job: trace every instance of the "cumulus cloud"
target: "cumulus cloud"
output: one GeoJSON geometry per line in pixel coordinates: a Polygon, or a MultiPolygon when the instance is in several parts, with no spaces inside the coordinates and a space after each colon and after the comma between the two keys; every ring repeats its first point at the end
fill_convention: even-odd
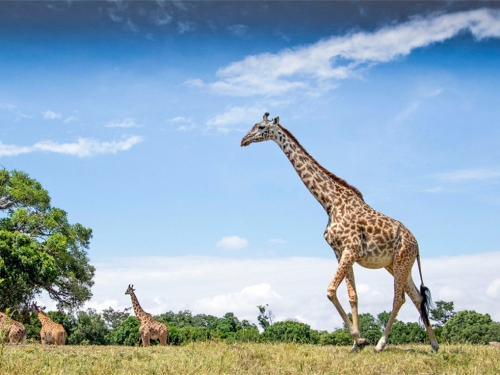
{"type": "Polygon", "coordinates": [[[138,126],[134,119],[130,118],[126,118],[122,120],[113,120],[109,122],[109,123],[104,126],[108,127],[113,128],[115,127],[124,128],[134,127],[138,126]]]}
{"type": "Polygon", "coordinates": [[[225,249],[232,250],[242,249],[248,246],[248,241],[244,238],[242,238],[238,236],[226,236],[219,240],[216,244],[217,247],[221,247],[225,249]]]}
{"type": "Polygon", "coordinates": [[[406,56],[416,49],[447,40],[464,31],[470,32],[478,40],[489,37],[500,37],[500,10],[480,9],[448,14],[433,15],[426,17],[415,17],[408,22],[383,27],[373,32],[356,32],[329,38],[308,46],[283,50],[275,54],[267,53],[249,56],[220,69],[216,73],[219,80],[207,85],[216,93],[233,96],[279,95],[295,90],[307,90],[325,87],[330,88],[328,81],[341,80],[358,76],[362,70],[377,64],[391,61],[397,58],[406,56]]]}
{"type": "Polygon", "coordinates": [[[43,141],[35,143],[33,146],[23,146],[9,145],[3,144],[0,140],[0,157],[5,156],[17,156],[17,155],[41,151],[72,155],[80,157],[87,157],[100,154],[113,153],[127,150],[137,143],[142,142],[143,138],[139,136],[132,136],[121,141],[104,142],[92,139],[84,138],[79,138],[77,142],[69,143],[60,143],[53,141],[43,141]]]}
{"type": "Polygon", "coordinates": [[[265,111],[265,107],[258,105],[251,107],[239,107],[237,106],[228,108],[225,112],[214,116],[206,122],[208,129],[214,129],[219,132],[223,133],[227,133],[233,130],[237,130],[239,129],[235,126],[239,124],[245,124],[247,128],[249,124],[253,124],[260,121],[265,111]]]}
{"type": "Polygon", "coordinates": [[[59,119],[63,116],[59,113],[57,113],[50,110],[48,110],[42,113],[44,119],[51,120],[59,119]]]}
{"type": "MultiPolygon", "coordinates": [[[[306,257],[245,259],[192,256],[177,257],[156,257],[114,258],[96,265],[96,273],[92,301],[87,305],[96,308],[105,307],[108,302],[113,308],[122,309],[130,306],[130,299],[123,295],[127,283],[133,283],[140,296],[140,303],[147,312],[158,314],[170,310],[175,312],[187,309],[198,315],[210,311],[219,316],[227,312],[234,312],[241,319],[247,319],[257,324],[258,306],[268,303],[275,316],[276,321],[294,318],[311,325],[315,329],[331,330],[342,325],[342,321],[331,302],[326,297],[326,289],[337,268],[335,257],[323,258],[306,257]],[[245,297],[249,299],[249,303],[244,302],[245,297]]],[[[495,321],[500,321],[500,282],[498,276],[500,265],[500,252],[421,259],[425,284],[431,289],[433,300],[454,301],[455,310],[474,310],[481,313],[489,313],[495,321]]],[[[375,315],[383,311],[390,311],[393,297],[393,278],[384,269],[371,270],[354,265],[358,292],[360,312],[375,315]]],[[[404,321],[419,321],[417,311],[408,297],[397,318],[404,321]]],[[[350,310],[344,282],[338,290],[339,299],[345,309],[350,310]]],[[[416,283],[420,284],[417,267],[413,266],[413,277],[416,283]]],[[[45,304],[54,309],[55,304],[44,298],[45,304]]]]}

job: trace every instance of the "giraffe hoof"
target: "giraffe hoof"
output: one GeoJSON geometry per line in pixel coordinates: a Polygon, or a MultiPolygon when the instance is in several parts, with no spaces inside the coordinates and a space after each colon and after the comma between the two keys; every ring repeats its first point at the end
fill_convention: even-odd
{"type": "Polygon", "coordinates": [[[358,349],[363,349],[368,343],[366,339],[362,338],[360,338],[355,341],[353,346],[350,352],[354,352],[358,349]]]}

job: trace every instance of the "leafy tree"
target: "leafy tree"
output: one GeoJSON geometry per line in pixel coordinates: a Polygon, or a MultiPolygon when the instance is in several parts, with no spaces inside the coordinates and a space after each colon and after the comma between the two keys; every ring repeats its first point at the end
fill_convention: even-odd
{"type": "Polygon", "coordinates": [[[396,320],[392,326],[390,334],[389,333],[388,343],[393,344],[421,343],[425,342],[427,338],[427,334],[424,328],[419,324],[415,322],[404,323],[404,322],[396,320]]]}
{"type": "Polygon", "coordinates": [[[42,188],[41,184],[24,172],[0,170],[0,312],[9,307],[18,311],[28,311],[30,303],[36,295],[45,290],[52,299],[57,301],[59,308],[77,308],[92,297],[90,289],[93,284],[94,268],[88,262],[87,251],[93,231],[78,224],[69,224],[66,212],[51,206],[48,192],[42,188]]]}
{"type": "Polygon", "coordinates": [[[269,326],[273,324],[273,321],[274,315],[270,309],[268,308],[268,304],[264,305],[266,306],[261,305],[257,306],[260,312],[257,318],[259,324],[262,328],[265,331],[269,326]]]}
{"type": "Polygon", "coordinates": [[[282,322],[277,322],[267,327],[263,334],[263,338],[268,341],[273,342],[285,342],[308,343],[313,343],[313,339],[311,334],[311,330],[310,326],[304,323],[293,321],[286,321],[282,322]]]}
{"type": "Polygon", "coordinates": [[[435,303],[436,307],[434,309],[430,309],[430,319],[436,322],[435,327],[443,327],[446,323],[448,321],[455,315],[454,308],[454,302],[436,301],[435,303]]]}
{"type": "Polygon", "coordinates": [[[391,312],[389,312],[383,311],[377,315],[377,321],[380,326],[382,331],[384,331],[390,317],[391,312]]]}
{"type": "Polygon", "coordinates": [[[338,329],[330,333],[326,332],[321,333],[319,339],[319,345],[326,345],[345,346],[353,344],[353,340],[350,334],[343,329],[338,329]]]}
{"type": "Polygon", "coordinates": [[[100,345],[106,345],[108,342],[108,330],[105,322],[100,315],[93,309],[89,309],[86,311],[79,311],[77,315],[77,323],[76,328],[72,334],[68,335],[68,344],[100,345]]]}
{"type": "Polygon", "coordinates": [[[104,309],[102,312],[102,317],[105,322],[108,329],[117,329],[120,323],[127,318],[131,314],[128,312],[131,308],[132,307],[126,308],[122,311],[115,311],[113,308],[109,307],[108,309],[104,309]]]}
{"type": "Polygon", "coordinates": [[[111,331],[110,331],[108,340],[111,344],[116,345],[136,346],[140,344],[140,336],[139,332],[140,322],[136,317],[132,316],[128,316],[127,318],[120,322],[117,328],[111,331]]]}
{"type": "Polygon", "coordinates": [[[486,344],[491,341],[500,341],[500,324],[493,321],[489,314],[482,314],[472,311],[465,310],[457,313],[450,319],[446,323],[443,328],[442,334],[442,338],[447,341],[454,343],[459,343],[486,344]]]}

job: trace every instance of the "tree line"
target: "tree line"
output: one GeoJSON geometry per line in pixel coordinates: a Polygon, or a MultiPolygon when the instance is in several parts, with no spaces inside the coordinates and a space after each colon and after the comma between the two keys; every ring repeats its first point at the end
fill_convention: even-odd
{"type": "MultiPolygon", "coordinates": [[[[345,325],[331,332],[313,329],[307,324],[293,320],[273,322],[272,313],[267,306],[257,306],[258,312],[257,320],[261,329],[247,320],[240,320],[230,311],[222,317],[203,314],[194,315],[188,310],[175,313],[171,311],[154,316],[156,320],[167,325],[170,333],[168,344],[173,345],[181,345],[203,341],[250,342],[258,343],[265,342],[288,342],[322,345],[352,345],[352,339],[345,325]]],[[[130,308],[122,310],[115,310],[110,307],[99,313],[92,309],[79,311],[75,314],[53,311],[47,313],[55,322],[63,325],[68,335],[67,344],[74,345],[118,345],[135,346],[140,345],[139,320],[130,313],[130,308]]],[[[491,341],[500,341],[500,323],[494,322],[488,314],[481,314],[474,311],[453,312],[453,302],[437,301],[434,309],[429,310],[438,341],[442,343],[459,343],[486,344],[491,341]]],[[[396,320],[391,331],[388,343],[395,344],[411,344],[426,343],[428,337],[423,326],[415,322],[404,322],[396,320]]],[[[375,345],[381,336],[391,312],[384,311],[375,317],[368,313],[360,314],[359,319],[361,335],[371,344],[375,345]]],[[[39,341],[40,323],[34,314],[26,324],[28,340],[39,341]]]]}

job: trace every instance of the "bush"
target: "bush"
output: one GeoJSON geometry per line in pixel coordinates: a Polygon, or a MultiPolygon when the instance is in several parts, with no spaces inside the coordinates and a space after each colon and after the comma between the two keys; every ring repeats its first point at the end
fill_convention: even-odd
{"type": "Polygon", "coordinates": [[[125,319],[119,324],[117,329],[110,331],[108,338],[109,342],[114,345],[118,345],[135,346],[140,344],[140,336],[139,331],[140,323],[136,317],[130,316],[125,319]]]}
{"type": "Polygon", "coordinates": [[[326,332],[321,334],[318,344],[322,345],[328,345],[343,346],[352,345],[354,341],[349,333],[342,329],[337,330],[330,333],[326,332]]]}
{"type": "Polygon", "coordinates": [[[457,313],[449,320],[445,323],[442,333],[443,339],[449,342],[454,343],[486,344],[491,341],[500,341],[500,324],[493,321],[488,313],[484,315],[473,311],[464,310],[457,313]]]}
{"type": "Polygon", "coordinates": [[[311,336],[311,330],[309,325],[302,323],[294,321],[285,321],[283,322],[277,322],[272,325],[268,326],[266,330],[263,334],[263,338],[267,341],[274,342],[284,342],[307,343],[313,343],[311,336]]]}
{"type": "Polygon", "coordinates": [[[388,340],[388,343],[393,344],[423,343],[427,340],[427,332],[422,326],[417,323],[412,322],[406,323],[400,321],[396,321],[391,328],[388,340]]]}
{"type": "Polygon", "coordinates": [[[68,344],[99,345],[104,345],[108,344],[108,330],[105,322],[100,315],[94,309],[88,309],[87,312],[83,311],[78,312],[77,317],[77,325],[75,331],[68,336],[68,344]]]}

